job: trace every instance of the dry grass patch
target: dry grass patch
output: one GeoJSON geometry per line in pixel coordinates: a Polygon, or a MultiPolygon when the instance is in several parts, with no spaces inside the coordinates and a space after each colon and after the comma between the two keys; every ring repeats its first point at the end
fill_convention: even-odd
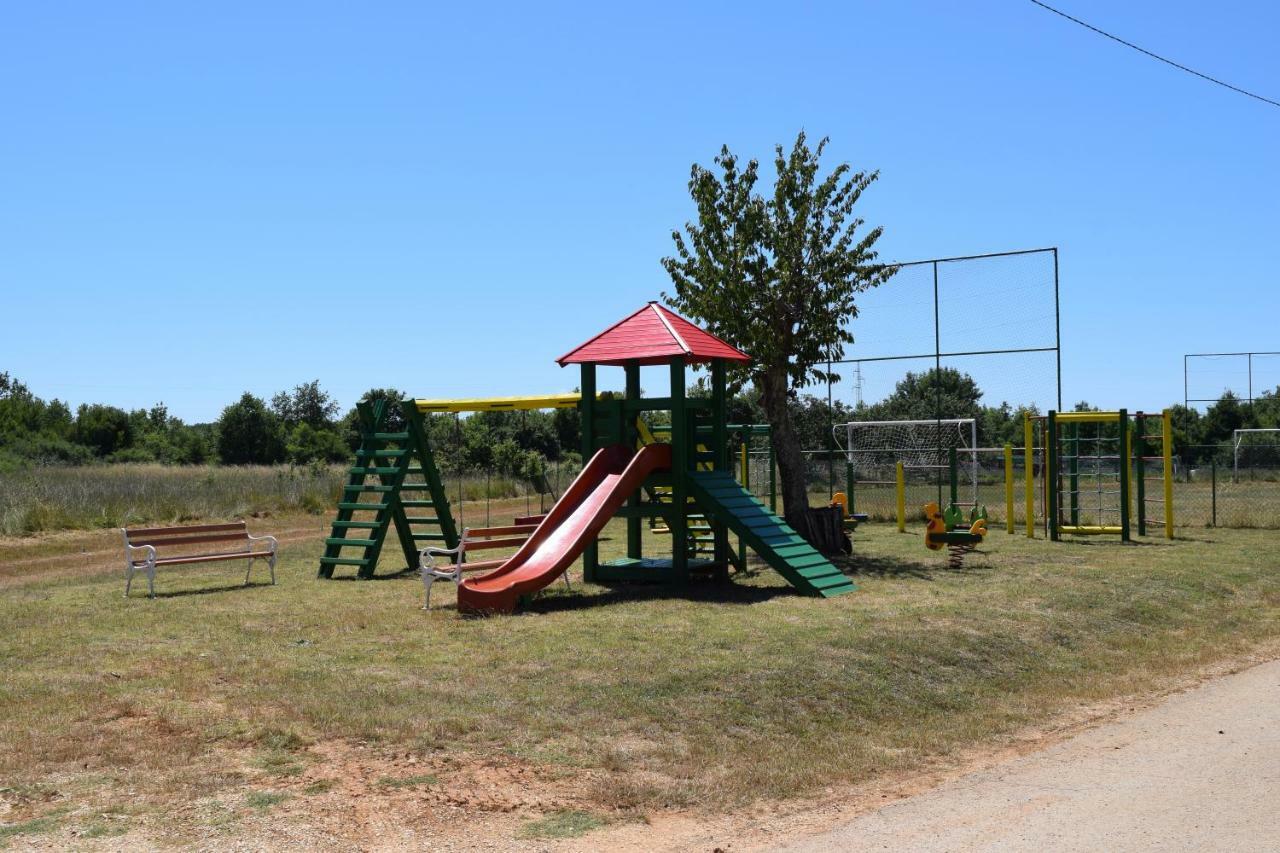
{"type": "MultiPolygon", "coordinates": [[[[133,790],[140,805],[131,827],[176,812],[167,830],[178,843],[216,826],[229,827],[262,809],[291,819],[312,809],[338,810],[354,799],[406,822],[452,821],[481,814],[626,816],[670,808],[730,809],[763,797],[790,797],[920,766],[959,751],[1000,743],[1082,705],[1160,690],[1202,667],[1280,637],[1280,572],[1274,571],[1273,537],[1254,531],[1208,531],[1171,543],[1049,543],[993,531],[987,546],[954,572],[912,536],[871,524],[855,536],[858,594],[825,601],[798,597],[771,571],[682,589],[553,585],[524,616],[459,620],[443,587],[436,610],[420,610],[421,583],[411,576],[363,582],[314,580],[322,533],[285,549],[276,587],[228,588],[219,571],[196,567],[170,571],[159,600],[121,600],[116,574],[42,580],[37,572],[0,600],[0,655],[9,667],[0,689],[0,779],[12,787],[78,778],[76,792],[43,807],[108,803],[114,790],[133,790]],[[260,807],[246,804],[252,788],[290,798],[260,807]]],[[[621,552],[623,527],[615,521],[603,546],[606,556],[621,552]]],[[[334,817],[328,833],[351,823],[334,817]]]]}

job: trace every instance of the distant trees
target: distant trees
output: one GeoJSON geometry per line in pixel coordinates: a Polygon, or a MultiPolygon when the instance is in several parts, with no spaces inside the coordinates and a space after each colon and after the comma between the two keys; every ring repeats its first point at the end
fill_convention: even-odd
{"type": "MultiPolygon", "coordinates": [[[[349,460],[360,440],[355,407],[340,416],[337,402],[313,380],[272,396],[269,403],[249,392],[226,408],[215,423],[187,424],[170,414],[164,403],[130,411],[104,404],[84,404],[73,412],[63,401],[40,399],[19,379],[0,371],[0,470],[17,465],[86,464],[93,462],[156,462],[166,464],[325,464],[349,460]]],[[[939,394],[948,417],[976,417],[979,443],[984,446],[1021,445],[1024,414],[1041,414],[1037,407],[1011,404],[983,405],[983,391],[971,376],[951,368],[906,374],[884,400],[858,408],[819,396],[799,393],[788,400],[788,417],[799,446],[806,451],[827,451],[834,447],[830,425],[851,420],[927,419],[936,416],[939,394]]],[[[426,427],[439,464],[448,471],[489,470],[498,475],[528,477],[541,472],[548,461],[579,460],[580,436],[579,416],[575,408],[550,411],[502,412],[427,416],[426,427]]],[[[1203,412],[1171,405],[1175,454],[1188,464],[1202,464],[1217,455],[1220,462],[1229,461],[1232,430],[1244,428],[1280,428],[1280,387],[1260,394],[1251,403],[1228,393],[1203,412]]],[[[727,400],[730,423],[767,423],[759,389],[748,386],[727,400]]],[[[402,400],[406,395],[393,388],[373,388],[361,398],[402,400]]],[[[710,393],[704,382],[687,389],[691,398],[710,393]]],[[[1074,410],[1094,409],[1088,401],[1079,401],[1074,410]]],[[[402,430],[403,424],[393,419],[387,429],[402,430]]]]}
{"type": "Polygon", "coordinates": [[[262,399],[246,391],[239,400],[224,409],[217,423],[217,448],[219,460],[224,464],[240,465],[249,464],[272,464],[284,460],[285,450],[280,420],[266,405],[262,399]]]}

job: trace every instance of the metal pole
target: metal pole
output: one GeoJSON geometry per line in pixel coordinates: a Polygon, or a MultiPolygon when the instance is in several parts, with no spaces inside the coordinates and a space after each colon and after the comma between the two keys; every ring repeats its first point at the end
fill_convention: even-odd
{"type": "Polygon", "coordinates": [[[1005,477],[1006,530],[1008,534],[1013,534],[1015,529],[1014,514],[1014,492],[1013,469],[1013,449],[1011,443],[1006,443],[1004,447],[1005,477]]]}
{"type": "Polygon", "coordinates": [[[1045,452],[1045,467],[1044,474],[1046,489],[1046,519],[1050,540],[1057,541],[1060,537],[1057,513],[1058,496],[1060,485],[1058,462],[1056,411],[1052,410],[1048,412],[1045,452]]]}
{"type": "Polygon", "coordinates": [[[1059,259],[1057,247],[1053,247],[1054,285],[1055,315],[1055,346],[1057,389],[1057,410],[1061,411],[1062,407],[1061,344],[1060,321],[1059,288],[1059,259]]]}
{"type": "MultiPolygon", "coordinates": [[[[939,454],[942,448],[941,426],[942,414],[941,358],[940,337],[939,279],[938,274],[938,262],[934,261],[932,265],[933,271],[933,290],[935,333],[935,374],[934,378],[936,390],[935,417],[937,422],[935,432],[939,454]]],[[[939,469],[936,476],[938,504],[942,503],[942,488],[941,473],[939,469]]]]}
{"type": "Polygon", "coordinates": [[[1211,526],[1216,528],[1217,487],[1216,456],[1211,458],[1211,526]]]}
{"type": "Polygon", "coordinates": [[[1126,409],[1119,409],[1119,421],[1120,439],[1119,443],[1120,467],[1120,501],[1121,531],[1122,541],[1126,542],[1130,541],[1130,479],[1131,457],[1131,445],[1129,421],[1126,409]]]}

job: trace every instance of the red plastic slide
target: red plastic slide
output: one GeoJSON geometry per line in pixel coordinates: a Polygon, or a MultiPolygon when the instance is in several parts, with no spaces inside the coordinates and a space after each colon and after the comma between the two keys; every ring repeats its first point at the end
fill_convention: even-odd
{"type": "Polygon", "coordinates": [[[617,444],[599,450],[528,539],[515,554],[493,572],[463,581],[458,590],[459,612],[484,614],[513,612],[519,597],[541,589],[556,580],[596,537],[614,514],[641,485],[649,474],[671,468],[671,450],[668,444],[649,444],[634,454],[625,445],[617,444]]]}

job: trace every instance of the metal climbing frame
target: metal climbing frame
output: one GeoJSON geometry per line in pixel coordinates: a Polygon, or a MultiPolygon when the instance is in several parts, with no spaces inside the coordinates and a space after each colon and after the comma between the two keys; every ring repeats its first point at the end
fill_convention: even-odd
{"type": "Polygon", "coordinates": [[[1080,412],[1062,413],[1051,411],[1047,414],[1046,442],[1047,514],[1050,539],[1057,540],[1063,535],[1118,534],[1124,542],[1130,541],[1132,435],[1127,409],[1110,412],[1080,412]]]}

